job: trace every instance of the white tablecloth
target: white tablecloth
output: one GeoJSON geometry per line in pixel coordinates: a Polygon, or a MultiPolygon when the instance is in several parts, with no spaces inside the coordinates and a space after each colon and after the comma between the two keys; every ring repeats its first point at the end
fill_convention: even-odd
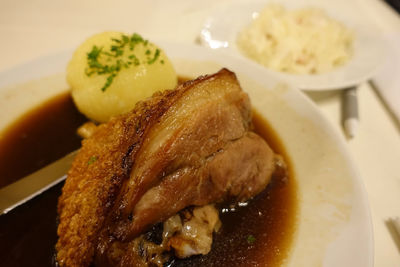
{"type": "MultiPolygon", "coordinates": [[[[203,21],[215,5],[227,4],[230,0],[204,0],[200,1],[188,0],[148,0],[124,1],[38,0],[25,1],[17,0],[1,0],[0,5],[0,72],[25,62],[46,55],[75,47],[87,37],[95,33],[106,30],[116,30],[130,32],[136,31],[148,38],[194,43],[202,26],[203,21]]],[[[359,94],[360,116],[360,125],[357,137],[348,141],[348,146],[360,170],[364,180],[370,203],[375,235],[375,266],[400,266],[400,248],[395,245],[394,239],[386,224],[387,218],[400,215],[400,126],[393,119],[375,90],[367,83],[360,86],[359,94]]],[[[364,12],[384,33],[391,33],[400,29],[400,18],[378,0],[339,0],[344,3],[350,2],[359,6],[355,12],[364,12]]],[[[341,94],[337,90],[320,93],[307,93],[317,104],[330,122],[342,132],[340,117],[341,94]]],[[[393,75],[400,76],[400,69],[393,70],[393,75]]]]}

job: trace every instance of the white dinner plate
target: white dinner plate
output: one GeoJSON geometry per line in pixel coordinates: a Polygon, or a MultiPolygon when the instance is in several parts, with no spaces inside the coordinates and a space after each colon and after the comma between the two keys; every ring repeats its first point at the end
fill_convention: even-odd
{"type": "Polygon", "coordinates": [[[339,1],[317,0],[306,0],[302,1],[292,0],[282,0],[278,1],[268,0],[239,0],[231,2],[229,5],[222,5],[215,9],[205,21],[200,36],[201,43],[213,49],[224,49],[229,51],[238,56],[245,57],[239,50],[236,44],[236,39],[239,32],[252,21],[255,16],[269,3],[273,2],[281,4],[288,9],[293,9],[309,7],[314,7],[322,9],[331,17],[338,21],[342,22],[345,26],[354,31],[354,53],[350,60],[345,64],[327,73],[310,75],[292,74],[280,72],[268,69],[260,64],[260,66],[266,69],[269,73],[292,84],[299,89],[310,90],[322,90],[341,89],[356,85],[371,78],[377,69],[383,61],[386,44],[381,36],[379,31],[357,5],[358,1],[350,1],[345,5],[341,5],[339,1]]]}
{"type": "MultiPolygon", "coordinates": [[[[335,267],[339,266],[368,267],[373,265],[373,237],[369,207],[361,177],[350,157],[343,139],[324,118],[314,104],[298,90],[248,61],[233,57],[221,51],[215,51],[197,46],[159,42],[171,59],[178,73],[183,76],[192,77],[214,72],[225,66],[236,73],[243,88],[250,96],[253,106],[268,122],[280,138],[290,158],[297,185],[298,204],[297,225],[289,255],[286,261],[287,265],[295,267],[304,266],[310,267],[315,266],[335,267]]],[[[0,92],[0,132],[9,123],[24,112],[51,96],[67,90],[65,79],[65,66],[72,53],[66,52],[36,60],[0,74],[1,87],[0,92]]]]}

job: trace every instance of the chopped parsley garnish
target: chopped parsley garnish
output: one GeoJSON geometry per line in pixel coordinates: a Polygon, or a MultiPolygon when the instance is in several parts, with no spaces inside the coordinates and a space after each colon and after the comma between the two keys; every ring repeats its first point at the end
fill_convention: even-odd
{"type": "Polygon", "coordinates": [[[158,58],[160,55],[160,50],[158,49],[157,48],[152,59],[149,59],[147,63],[149,64],[153,64],[158,58]]]}
{"type": "MultiPolygon", "coordinates": [[[[104,92],[112,83],[114,79],[122,69],[126,69],[132,66],[137,66],[141,64],[146,64],[150,65],[155,63],[160,56],[161,51],[157,48],[152,50],[148,45],[148,40],[144,40],[139,34],[135,33],[130,36],[122,34],[120,38],[111,38],[112,44],[108,49],[94,45],[91,51],[87,53],[87,67],[85,70],[86,76],[91,76],[95,74],[100,75],[107,75],[106,80],[101,90],[104,92]],[[139,58],[134,53],[134,49],[137,44],[142,44],[149,49],[145,50],[146,60],[140,62],[139,58]],[[129,55],[124,57],[124,54],[128,54],[129,55]]],[[[164,60],[160,60],[160,64],[164,64],[164,60]]]]}
{"type": "Polygon", "coordinates": [[[90,158],[88,162],[88,165],[90,165],[97,161],[98,157],[97,156],[94,156],[90,157],[90,158]]]}
{"type": "Polygon", "coordinates": [[[256,240],[256,239],[253,235],[249,235],[247,238],[247,242],[250,244],[253,244],[256,240]]]}

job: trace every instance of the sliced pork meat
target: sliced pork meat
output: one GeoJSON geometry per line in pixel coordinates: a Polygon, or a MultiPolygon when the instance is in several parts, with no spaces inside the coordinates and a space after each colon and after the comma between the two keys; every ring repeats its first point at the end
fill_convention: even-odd
{"type": "MultiPolygon", "coordinates": [[[[60,222],[58,229],[57,260],[61,266],[88,266],[92,264],[107,266],[114,265],[133,266],[132,257],[125,256],[132,254],[132,247],[140,235],[157,223],[163,222],[190,206],[202,206],[227,200],[246,201],[265,189],[275,169],[276,158],[274,153],[263,139],[251,131],[251,106],[247,94],[242,91],[235,75],[225,68],[213,75],[203,76],[180,85],[176,89],[155,94],[152,98],[137,104],[134,110],[98,127],[91,137],[85,141],[69,172],[58,207],[60,222]]],[[[178,253],[190,253],[186,248],[178,253]]]]}

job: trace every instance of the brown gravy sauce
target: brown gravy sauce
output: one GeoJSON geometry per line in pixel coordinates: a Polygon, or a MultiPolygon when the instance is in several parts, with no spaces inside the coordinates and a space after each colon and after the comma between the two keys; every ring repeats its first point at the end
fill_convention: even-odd
{"type": "MultiPolygon", "coordinates": [[[[170,266],[280,266],[290,251],[290,246],[295,227],[295,220],[297,204],[296,187],[293,174],[290,170],[289,178],[286,183],[279,180],[274,180],[265,191],[252,200],[248,206],[236,208],[235,212],[221,213],[222,229],[215,236],[211,252],[204,256],[197,256],[184,260],[174,260],[167,265],[170,266]]],[[[52,99],[23,116],[6,130],[0,142],[0,187],[7,185],[44,166],[74,150],[80,146],[80,140],[75,131],[86,119],[76,109],[69,94],[63,94],[52,99]]],[[[15,209],[6,215],[0,217],[0,266],[55,266],[54,255],[54,248],[57,238],[56,230],[57,226],[57,200],[60,194],[63,184],[59,184],[25,204],[15,209]]],[[[283,156],[291,167],[283,146],[274,132],[258,113],[254,112],[253,122],[257,133],[267,140],[271,147],[283,156]]]]}
{"type": "Polygon", "coordinates": [[[76,129],[87,120],[82,114],[77,111],[71,98],[66,94],[62,94],[47,101],[38,107],[28,112],[10,126],[2,133],[0,141],[0,187],[7,185],[33,172],[66,155],[67,153],[79,148],[81,141],[76,133],[76,129]]]}

